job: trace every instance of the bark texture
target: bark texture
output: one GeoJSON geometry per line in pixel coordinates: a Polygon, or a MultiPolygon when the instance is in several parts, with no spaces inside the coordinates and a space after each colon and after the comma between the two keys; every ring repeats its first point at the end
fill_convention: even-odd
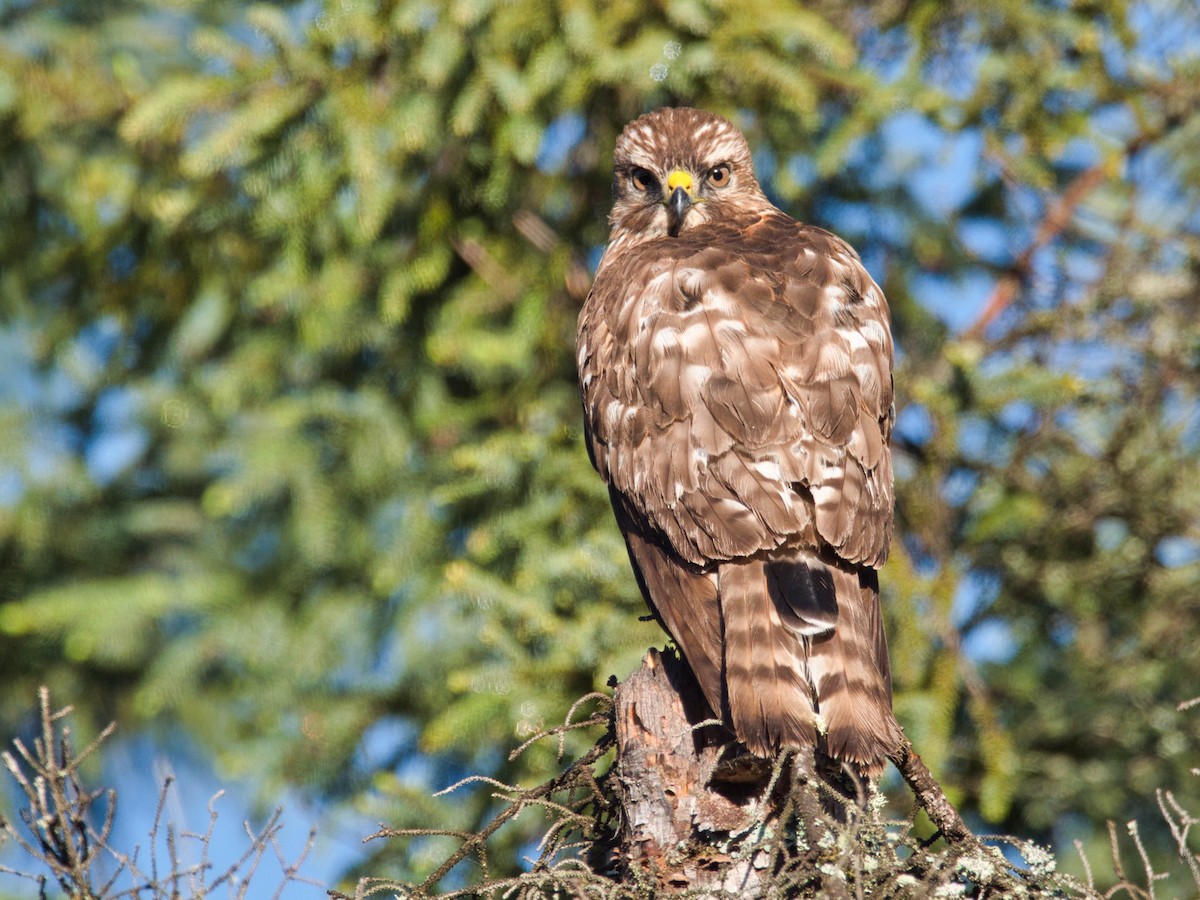
{"type": "MultiPolygon", "coordinates": [[[[799,753],[781,768],[753,757],[737,756],[731,733],[711,721],[712,713],[687,664],[674,655],[650,650],[639,669],[617,687],[615,705],[618,793],[622,809],[613,860],[619,879],[665,895],[686,891],[697,897],[759,897],[771,891],[778,859],[761,838],[766,834],[793,833],[788,843],[817,849],[832,819],[843,819],[853,804],[864,802],[862,786],[846,780],[837,769],[815,771],[813,760],[799,753]]],[[[906,739],[891,758],[949,844],[964,844],[975,840],[906,739]]]]}
{"type": "Polygon", "coordinates": [[[735,860],[729,850],[733,836],[748,829],[754,822],[756,801],[765,793],[766,783],[710,782],[720,760],[721,750],[732,738],[720,725],[697,726],[712,715],[687,665],[677,658],[651,649],[640,667],[616,691],[617,762],[624,817],[620,838],[621,867],[628,878],[663,892],[712,889],[714,893],[750,897],[761,896],[763,860],[735,860]]]}

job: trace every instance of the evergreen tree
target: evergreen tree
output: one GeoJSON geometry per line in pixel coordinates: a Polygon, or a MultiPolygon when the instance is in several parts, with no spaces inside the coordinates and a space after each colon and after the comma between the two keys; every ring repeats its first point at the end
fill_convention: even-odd
{"type": "MultiPolygon", "coordinates": [[[[957,801],[986,828],[1055,839],[1104,840],[1103,822],[1152,812],[1156,786],[1195,798],[1200,724],[1174,708],[1200,692],[1200,523],[1197,155],[1200,15],[1191,3],[962,1],[865,4],[591,0],[345,0],[294,4],[0,2],[0,513],[0,721],[14,730],[41,682],[99,722],[182,724],[231,772],[305,787],[395,825],[475,826],[486,813],[487,796],[436,804],[428,793],[469,771],[516,781],[544,777],[555,761],[549,746],[508,761],[510,746],[563,718],[574,699],[629,671],[662,634],[647,622],[602,485],[583,452],[573,362],[574,320],[606,233],[611,146],[623,123],[653,106],[688,103],[730,116],[748,135],[763,185],[789,214],[839,232],[857,247],[892,303],[898,347],[898,539],[883,578],[900,722],[957,801]]],[[[420,852],[393,865],[422,868],[420,852]]]]}

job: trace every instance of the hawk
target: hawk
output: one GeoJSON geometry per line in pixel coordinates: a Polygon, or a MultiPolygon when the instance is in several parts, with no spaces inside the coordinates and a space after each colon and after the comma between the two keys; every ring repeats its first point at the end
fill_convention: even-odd
{"type": "Polygon", "coordinates": [[[696,109],[667,108],[644,115],[626,126],[615,147],[610,241],[579,319],[577,357],[589,455],[605,482],[641,589],[653,614],[678,645],[710,705],[753,755],[772,757],[784,748],[814,748],[874,775],[904,740],[891,708],[890,670],[880,610],[877,570],[886,559],[892,533],[893,481],[889,443],[893,420],[892,347],[887,302],[851,247],[832,233],[793,220],[770,203],[756,180],[747,141],[728,120],[696,109]]]}

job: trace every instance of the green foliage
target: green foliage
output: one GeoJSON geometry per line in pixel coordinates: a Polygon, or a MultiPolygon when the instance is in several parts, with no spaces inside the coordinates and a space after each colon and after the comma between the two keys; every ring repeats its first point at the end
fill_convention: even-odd
{"type": "MultiPolygon", "coordinates": [[[[1007,831],[1044,838],[1103,835],[1103,819],[1143,813],[1156,786],[1196,793],[1184,756],[1198,726],[1172,713],[1200,685],[1197,428],[1197,219],[1195,9],[1171,2],[790,4],[554,0],[217,4],[182,2],[0,6],[0,418],[0,718],[15,727],[35,684],[47,681],[98,721],[183,722],[231,771],[307,785],[399,826],[430,823],[430,807],[413,799],[464,771],[488,771],[510,783],[545,774],[552,758],[534,751],[508,764],[506,749],[633,664],[661,636],[643,612],[603,490],[581,446],[573,360],[574,318],[605,231],[611,145],[625,121],[655,105],[684,101],[733,116],[746,130],[768,188],[792,214],[839,231],[858,246],[892,302],[899,346],[898,541],[884,576],[900,720],[964,807],[1007,831]],[[374,741],[397,721],[401,737],[379,754],[374,741]],[[936,145],[896,141],[895,129],[914,129],[936,145]],[[573,121],[583,137],[554,143],[573,121]]],[[[486,799],[441,807],[445,827],[476,826],[486,799]]]]}

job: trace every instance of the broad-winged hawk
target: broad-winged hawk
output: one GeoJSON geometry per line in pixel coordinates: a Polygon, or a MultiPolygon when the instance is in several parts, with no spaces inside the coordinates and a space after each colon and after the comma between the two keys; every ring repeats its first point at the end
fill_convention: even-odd
{"type": "Polygon", "coordinates": [[[850,246],[828,231],[797,222],[770,204],[756,180],[747,141],[726,119],[694,109],[662,109],[630,122],[616,144],[611,237],[579,321],[578,362],[589,454],[605,481],[647,604],[679,646],[710,704],[751,752],[767,757],[786,747],[814,747],[873,774],[903,739],[892,713],[889,663],[879,607],[877,568],[885,561],[892,532],[893,484],[889,440],[893,419],[892,348],[887,301],[850,246]]]}

